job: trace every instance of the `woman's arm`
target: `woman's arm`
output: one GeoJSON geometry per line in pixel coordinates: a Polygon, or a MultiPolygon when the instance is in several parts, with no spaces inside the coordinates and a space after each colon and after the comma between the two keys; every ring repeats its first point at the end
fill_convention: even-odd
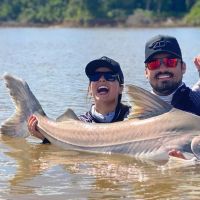
{"type": "Polygon", "coordinates": [[[42,140],[44,144],[47,143],[51,143],[41,134],[43,133],[40,133],[37,129],[38,120],[37,119],[33,114],[28,120],[28,128],[32,136],[36,137],[42,140]]]}

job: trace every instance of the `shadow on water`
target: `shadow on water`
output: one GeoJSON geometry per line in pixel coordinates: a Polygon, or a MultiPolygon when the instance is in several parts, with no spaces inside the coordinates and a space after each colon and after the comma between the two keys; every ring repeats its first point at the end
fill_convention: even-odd
{"type": "Polygon", "coordinates": [[[9,188],[7,188],[7,196],[12,197],[19,197],[22,199],[26,199],[31,198],[36,195],[39,195],[41,199],[54,199],[55,197],[59,197],[59,199],[65,199],[66,195],[70,198],[81,199],[87,198],[90,199],[95,199],[102,198],[107,199],[129,197],[141,199],[150,199],[157,194],[160,197],[165,196],[169,197],[178,193],[180,184],[183,186],[183,179],[182,174],[184,173],[185,178],[192,177],[197,173],[198,174],[199,168],[195,166],[180,169],[163,171],[159,170],[159,166],[164,163],[144,162],[125,156],[115,155],[97,154],[77,152],[78,151],[64,151],[52,145],[44,145],[40,144],[32,138],[25,139],[19,138],[12,138],[2,135],[1,138],[1,142],[9,148],[3,153],[16,162],[16,170],[9,182],[9,188]],[[77,188],[79,188],[79,192],[77,194],[77,188]]]}

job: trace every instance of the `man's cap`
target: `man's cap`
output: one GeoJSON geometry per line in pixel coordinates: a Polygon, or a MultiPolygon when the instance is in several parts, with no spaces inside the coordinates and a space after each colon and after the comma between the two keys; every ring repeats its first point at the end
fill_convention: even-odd
{"type": "Polygon", "coordinates": [[[152,58],[155,54],[162,53],[167,53],[171,54],[176,57],[181,59],[182,61],[182,55],[180,47],[175,37],[173,37],[165,35],[158,35],[152,38],[148,41],[147,42],[145,46],[145,63],[152,59],[152,58]]]}
{"type": "Polygon", "coordinates": [[[104,56],[100,58],[92,61],[87,64],[85,70],[86,75],[89,77],[89,75],[90,75],[94,74],[97,69],[101,67],[105,67],[110,69],[114,73],[119,75],[119,77],[120,81],[119,79],[120,84],[123,84],[124,82],[124,78],[123,73],[119,64],[119,63],[112,59],[105,56],[104,56]]]}

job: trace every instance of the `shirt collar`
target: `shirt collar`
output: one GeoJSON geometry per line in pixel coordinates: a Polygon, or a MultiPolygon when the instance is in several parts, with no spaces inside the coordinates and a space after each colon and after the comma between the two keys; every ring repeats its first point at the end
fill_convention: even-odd
{"type": "Polygon", "coordinates": [[[183,85],[184,85],[183,81],[179,86],[174,92],[169,95],[165,96],[159,96],[158,94],[154,93],[153,89],[151,92],[152,93],[157,96],[164,101],[169,104],[171,104],[172,100],[173,97],[176,91],[183,85]]]}
{"type": "Polygon", "coordinates": [[[104,123],[108,123],[112,121],[115,115],[115,112],[110,112],[105,115],[102,114],[97,112],[95,108],[95,105],[93,105],[91,109],[91,112],[92,116],[100,122],[104,123]]]}

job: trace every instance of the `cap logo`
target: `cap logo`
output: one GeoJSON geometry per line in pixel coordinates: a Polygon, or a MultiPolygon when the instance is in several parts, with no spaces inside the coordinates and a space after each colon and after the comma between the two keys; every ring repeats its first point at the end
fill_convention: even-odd
{"type": "Polygon", "coordinates": [[[153,43],[154,44],[149,45],[149,48],[156,50],[156,49],[160,49],[165,47],[169,44],[171,43],[168,41],[157,41],[153,43]]]}
{"type": "Polygon", "coordinates": [[[111,63],[111,59],[107,58],[109,57],[104,56],[99,59],[104,60],[110,63],[111,63]]]}

